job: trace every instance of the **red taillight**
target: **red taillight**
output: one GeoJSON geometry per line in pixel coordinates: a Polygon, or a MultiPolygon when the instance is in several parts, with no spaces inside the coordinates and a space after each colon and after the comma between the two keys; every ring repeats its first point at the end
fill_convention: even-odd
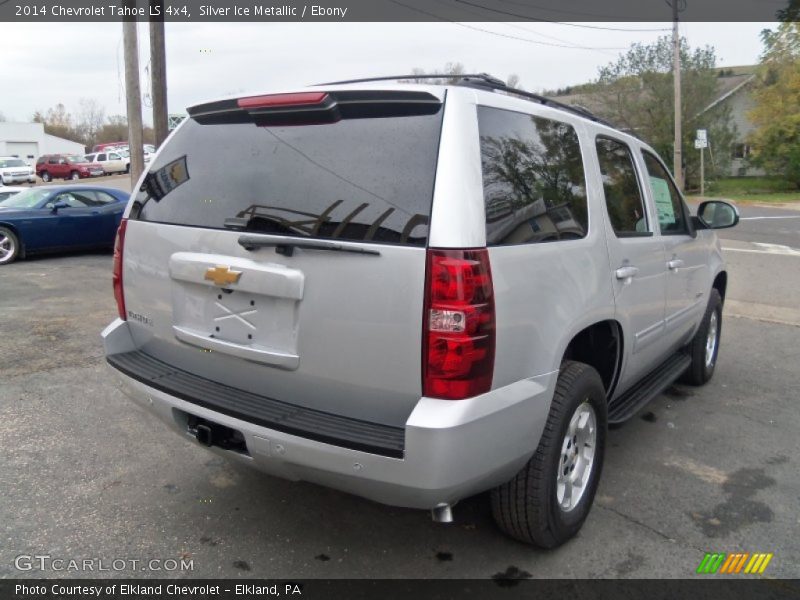
{"type": "Polygon", "coordinates": [[[488,251],[483,248],[464,250],[429,249],[427,253],[423,353],[423,392],[425,396],[444,399],[462,399],[490,391],[493,376],[495,347],[495,313],[492,282],[488,251]]]}
{"type": "Polygon", "coordinates": [[[123,289],[123,254],[127,219],[122,218],[117,231],[114,247],[113,260],[113,268],[112,277],[114,294],[117,305],[119,317],[123,320],[126,320],[126,313],[123,289]]]}
{"type": "Polygon", "coordinates": [[[239,107],[244,109],[274,107],[293,106],[321,104],[325,99],[328,93],[322,92],[304,92],[302,93],[292,93],[257,96],[238,99],[237,103],[239,107]]]}

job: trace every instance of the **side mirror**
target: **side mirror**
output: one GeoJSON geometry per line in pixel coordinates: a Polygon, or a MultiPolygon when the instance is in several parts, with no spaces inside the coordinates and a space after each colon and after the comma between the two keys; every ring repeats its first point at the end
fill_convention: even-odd
{"type": "Polygon", "coordinates": [[[717,200],[703,201],[699,206],[697,212],[697,217],[704,227],[710,229],[723,229],[732,227],[738,224],[740,218],[739,213],[736,207],[728,202],[717,200]]]}
{"type": "Polygon", "coordinates": [[[53,203],[52,207],[51,212],[56,213],[57,213],[59,209],[69,208],[68,207],[70,206],[65,202],[60,200],[53,203]]]}

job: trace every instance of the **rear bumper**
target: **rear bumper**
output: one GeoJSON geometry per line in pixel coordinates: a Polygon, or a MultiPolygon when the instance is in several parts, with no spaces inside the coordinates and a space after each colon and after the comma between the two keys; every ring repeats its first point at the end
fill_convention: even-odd
{"type": "MultiPolygon", "coordinates": [[[[214,451],[283,479],[308,481],[391,505],[427,509],[442,503],[452,504],[461,499],[491,488],[511,478],[525,463],[537,446],[549,409],[556,378],[555,373],[521,381],[469,400],[449,401],[421,398],[406,423],[402,459],[307,438],[264,426],[220,412],[165,392],[115,368],[122,390],[136,402],[156,415],[171,428],[188,439],[193,439],[186,426],[186,415],[192,415],[238,430],[245,438],[248,454],[213,448],[214,451]]],[[[103,332],[106,356],[136,351],[126,322],[117,320],[103,332]]]]}

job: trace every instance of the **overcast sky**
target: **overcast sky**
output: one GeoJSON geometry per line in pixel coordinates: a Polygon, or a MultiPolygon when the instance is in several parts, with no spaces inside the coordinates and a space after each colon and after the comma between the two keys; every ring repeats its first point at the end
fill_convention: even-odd
{"type": "MultiPolygon", "coordinates": [[[[664,29],[668,31],[616,31],[547,23],[305,23],[277,24],[170,23],[166,24],[169,111],[177,113],[198,102],[232,93],[255,92],[356,77],[406,73],[418,66],[430,71],[450,62],[461,62],[469,71],[488,72],[502,78],[516,72],[525,90],[540,91],[596,79],[598,67],[614,61],[632,42],[651,42],[661,35],[668,35],[672,23],[592,23],[586,25],[626,29],[664,29]],[[593,49],[555,47],[542,44],[579,45],[593,49]]],[[[125,113],[121,24],[0,23],[0,45],[4,68],[0,110],[8,120],[28,121],[35,110],[44,110],[60,102],[74,113],[80,98],[95,98],[109,115],[125,113]]],[[[717,51],[719,67],[756,63],[761,50],[759,32],[773,23],[683,23],[681,31],[692,46],[712,45],[717,51]]],[[[139,25],[143,95],[149,93],[147,24],[139,25]]],[[[145,97],[145,122],[152,121],[145,97]]]]}

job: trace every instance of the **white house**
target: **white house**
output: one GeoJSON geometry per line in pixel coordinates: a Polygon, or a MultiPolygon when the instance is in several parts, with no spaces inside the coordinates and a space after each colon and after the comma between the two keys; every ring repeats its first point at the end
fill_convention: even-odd
{"type": "Polygon", "coordinates": [[[54,153],[83,155],[86,151],[82,144],[69,140],[46,134],[42,123],[30,123],[0,122],[0,156],[16,156],[33,165],[37,158],[44,154],[54,154],[54,153]]]}

